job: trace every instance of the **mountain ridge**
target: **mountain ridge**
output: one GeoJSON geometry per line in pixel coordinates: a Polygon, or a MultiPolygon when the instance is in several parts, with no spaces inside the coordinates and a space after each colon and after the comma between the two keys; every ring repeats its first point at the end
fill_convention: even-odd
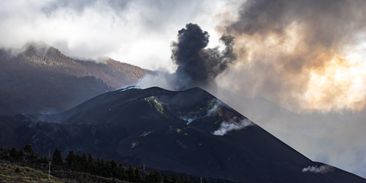
{"type": "Polygon", "coordinates": [[[57,49],[52,47],[32,45],[25,47],[20,53],[12,53],[11,50],[0,50],[0,84],[2,88],[0,91],[0,114],[35,113],[51,113],[63,111],[86,100],[99,94],[119,88],[123,86],[134,84],[146,74],[150,71],[134,66],[109,59],[102,63],[76,59],[66,56],[57,49]]]}
{"type": "Polygon", "coordinates": [[[41,119],[28,117],[15,119],[11,118],[1,120],[1,138],[0,144],[10,146],[21,146],[25,144],[31,144],[41,152],[46,153],[48,149],[56,147],[65,151],[75,149],[81,152],[89,152],[98,157],[115,160],[130,164],[142,165],[161,170],[166,170],[194,175],[240,182],[262,182],[337,183],[345,182],[364,183],[365,179],[328,165],[311,161],[311,160],[290,147],[209,93],[198,88],[182,91],[170,91],[154,87],[146,89],[129,88],[108,92],[93,98],[84,103],[56,116],[45,116],[41,119]],[[21,137],[16,137],[16,134],[25,134],[21,137]]]}

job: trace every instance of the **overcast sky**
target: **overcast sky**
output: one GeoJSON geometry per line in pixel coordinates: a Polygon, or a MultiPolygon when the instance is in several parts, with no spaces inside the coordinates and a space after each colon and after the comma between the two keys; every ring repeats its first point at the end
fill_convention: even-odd
{"type": "MultiPolygon", "coordinates": [[[[313,50],[301,48],[301,54],[283,55],[284,48],[276,46],[287,42],[291,43],[311,40],[300,45],[320,45],[319,49],[330,53],[344,44],[350,44],[349,37],[343,36],[346,30],[358,34],[358,52],[366,52],[364,37],[364,13],[358,13],[359,8],[364,10],[365,1],[354,0],[355,4],[351,6],[344,6],[341,1],[322,0],[318,5],[316,0],[303,1],[295,0],[285,6],[283,2],[275,7],[285,8],[271,13],[272,6],[266,6],[267,0],[258,0],[258,4],[243,4],[244,0],[93,0],[5,0],[0,2],[0,48],[21,48],[28,42],[44,43],[57,48],[67,55],[80,58],[97,58],[107,57],[154,70],[167,70],[174,73],[175,67],[171,59],[171,43],[177,39],[177,31],[190,22],[199,24],[203,30],[209,31],[210,37],[209,48],[219,45],[218,39],[221,35],[222,25],[228,21],[237,22],[231,26],[231,30],[239,39],[247,41],[238,46],[255,48],[251,53],[251,62],[247,61],[249,55],[239,56],[239,62],[230,68],[217,79],[217,88],[210,91],[261,126],[310,158],[337,166],[366,178],[366,132],[366,112],[363,105],[354,107],[354,100],[337,103],[339,98],[350,98],[350,92],[354,95],[360,94],[363,104],[365,100],[366,63],[361,60],[355,68],[334,65],[323,64],[325,70],[304,73],[295,71],[288,74],[285,66],[277,67],[273,64],[283,60],[290,61],[294,58],[301,60],[304,65],[313,68],[302,56],[311,54],[313,50]],[[337,75],[342,70],[341,80],[335,80],[348,87],[341,93],[336,93],[319,105],[310,105],[308,100],[302,107],[293,108],[288,104],[301,99],[287,98],[294,95],[301,97],[303,93],[297,93],[304,83],[313,80],[303,80],[305,76],[315,76],[324,80],[324,85],[316,85],[320,90],[303,90],[313,95],[327,91],[337,85],[332,75],[334,70],[337,75]],[[357,19],[351,26],[352,30],[340,29],[333,29],[333,23],[339,25],[357,19]],[[254,17],[258,13],[272,22],[262,22],[254,17]],[[278,43],[273,37],[273,32],[277,33],[282,32],[278,43]],[[328,7],[334,13],[341,12],[340,18],[321,7],[328,7]],[[300,24],[288,24],[288,20],[300,21],[300,24]],[[357,90],[347,90],[354,84],[358,86],[357,90]],[[251,36],[253,31],[257,31],[259,38],[251,36]],[[312,11],[297,11],[299,7],[305,10],[309,7],[312,11]],[[304,32],[295,32],[299,29],[306,30],[306,34],[299,34],[304,32]],[[253,7],[261,10],[257,12],[250,11],[253,7]],[[334,31],[333,34],[321,34],[328,31],[334,31]],[[317,76],[323,74],[329,74],[325,77],[317,76]],[[295,79],[296,85],[289,82],[295,79]],[[309,16],[309,12],[317,18],[309,16]],[[345,39],[337,40],[340,36],[345,39]],[[356,12],[355,16],[349,12],[356,12]],[[248,62],[252,67],[248,69],[248,62]],[[354,80],[358,83],[349,83],[354,80]],[[326,88],[320,87],[328,84],[326,88]],[[275,45],[271,45],[274,39],[275,45]],[[327,82],[328,78],[332,83],[327,82]]],[[[158,81],[152,81],[149,85],[159,85],[158,81]]],[[[288,45],[284,45],[285,51],[289,50],[288,45]]]]}
{"type": "Polygon", "coordinates": [[[1,31],[0,38],[0,46],[4,47],[19,48],[28,42],[42,42],[58,48],[68,55],[85,58],[96,58],[106,56],[146,68],[152,69],[163,68],[171,71],[175,68],[170,61],[171,49],[171,42],[176,39],[177,31],[184,27],[186,23],[193,22],[198,24],[205,30],[209,31],[212,39],[211,44],[217,43],[218,37],[215,30],[222,8],[237,6],[238,2],[234,3],[220,0],[204,0],[200,1],[192,0],[171,0],[167,1],[161,0],[82,0],[78,1],[68,0],[59,1],[55,0],[7,0],[1,2],[0,11],[0,27],[1,31]]]}

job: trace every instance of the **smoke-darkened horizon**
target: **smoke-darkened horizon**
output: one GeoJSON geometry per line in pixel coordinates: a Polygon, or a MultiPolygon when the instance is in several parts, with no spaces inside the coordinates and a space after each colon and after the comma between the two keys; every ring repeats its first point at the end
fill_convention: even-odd
{"type": "Polygon", "coordinates": [[[242,80],[233,83],[241,83],[246,85],[255,86],[250,92],[254,95],[261,95],[277,102],[291,110],[321,111],[363,110],[366,104],[366,76],[365,72],[366,64],[363,58],[365,57],[364,38],[366,31],[366,14],[364,10],[366,6],[366,2],[361,0],[346,1],[342,0],[310,0],[306,1],[298,0],[289,1],[249,0],[243,4],[237,20],[232,22],[225,28],[227,32],[235,36],[236,53],[240,62],[236,67],[240,67],[242,80]]]}
{"type": "Polygon", "coordinates": [[[200,1],[192,0],[153,1],[145,0],[85,0],[77,1],[65,0],[59,1],[53,0],[39,1],[13,0],[1,2],[0,11],[0,48],[9,49],[18,49],[31,42],[40,43],[58,48],[64,54],[71,57],[96,59],[100,57],[108,57],[155,71],[153,75],[148,75],[137,83],[143,87],[156,86],[176,90],[181,90],[197,86],[204,88],[236,109],[310,158],[332,164],[366,177],[366,144],[363,140],[366,116],[366,1],[360,0],[207,0],[200,1]]]}

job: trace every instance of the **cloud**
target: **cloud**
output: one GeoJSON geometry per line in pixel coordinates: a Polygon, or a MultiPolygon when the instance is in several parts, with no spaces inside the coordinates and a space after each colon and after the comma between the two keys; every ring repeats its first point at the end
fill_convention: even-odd
{"type": "Polygon", "coordinates": [[[177,36],[177,41],[172,43],[172,53],[171,58],[176,67],[176,69],[172,74],[165,70],[161,70],[146,76],[137,84],[143,87],[152,86],[158,86],[169,89],[180,90],[188,89],[194,87],[211,88],[215,88],[215,81],[216,77],[227,69],[231,64],[235,62],[236,56],[233,50],[233,44],[234,38],[229,35],[223,35],[219,38],[222,44],[221,47],[217,45],[213,48],[207,48],[210,36],[207,31],[202,30],[200,26],[189,22],[185,27],[179,30],[177,36]]]}
{"type": "Polygon", "coordinates": [[[232,21],[225,19],[221,28],[221,32],[228,32],[235,36],[235,52],[239,60],[216,79],[217,88],[213,93],[225,102],[268,131],[311,159],[331,164],[346,170],[365,176],[366,172],[366,144],[363,140],[366,126],[365,120],[366,88],[366,64],[365,60],[366,42],[365,15],[366,2],[361,0],[348,1],[338,0],[326,0],[322,1],[312,0],[305,1],[299,0],[288,1],[282,0],[273,1],[269,0],[247,0],[242,6],[236,19],[232,21]]]}
{"type": "Polygon", "coordinates": [[[316,112],[300,113],[288,110],[278,103],[266,99],[261,96],[247,96],[244,89],[238,92],[231,88],[218,88],[215,95],[231,107],[235,109],[255,123],[304,155],[315,161],[326,163],[357,174],[364,177],[366,176],[366,157],[363,155],[366,154],[366,142],[364,141],[366,125],[366,111],[364,110],[357,112],[350,111],[338,112],[316,112]]]}
{"type": "MultiPolygon", "coordinates": [[[[218,86],[214,89],[208,88],[212,93],[273,134],[312,159],[335,165],[347,170],[366,176],[366,144],[364,140],[366,112],[363,108],[365,96],[365,65],[363,61],[365,49],[365,1],[361,0],[309,0],[305,1],[297,0],[286,1],[254,0],[239,1],[235,0],[189,0],[185,1],[175,0],[166,1],[134,0],[83,0],[79,1],[67,0],[60,1],[54,0],[11,0],[0,3],[0,48],[19,48],[29,42],[42,42],[58,48],[67,55],[91,58],[105,56],[151,69],[165,70],[144,78],[140,83],[141,87],[156,85],[169,88],[171,81],[167,75],[174,73],[176,66],[171,60],[171,42],[177,39],[177,31],[190,22],[196,23],[210,34],[209,48],[219,45],[219,39],[222,33],[232,33],[235,37],[235,51],[238,57],[238,61],[218,76],[214,82],[218,86]]],[[[235,129],[241,126],[231,126],[225,123],[223,129],[235,129]]],[[[224,134],[228,131],[223,130],[217,134],[224,134]]]]}
{"type": "MultiPolygon", "coordinates": [[[[365,66],[362,54],[366,47],[362,46],[364,40],[365,1],[357,0],[353,1],[327,0],[321,2],[316,0],[302,1],[298,0],[288,1],[248,0],[242,6],[238,15],[223,16],[219,18],[224,22],[218,26],[222,33],[229,33],[235,36],[235,52],[239,60],[218,76],[215,81],[217,86],[215,89],[207,88],[221,99],[264,128],[310,158],[319,161],[331,164],[364,176],[366,175],[366,144],[363,139],[365,126],[366,113],[363,108],[365,99],[365,66]]],[[[217,45],[221,33],[216,33],[212,26],[217,26],[218,22],[210,22],[211,27],[201,21],[184,21],[181,25],[163,30],[163,34],[171,35],[170,39],[162,36],[157,38],[168,42],[176,40],[176,32],[182,28],[187,22],[195,22],[211,35],[209,48],[217,45]]],[[[223,135],[232,130],[237,130],[246,125],[223,122],[216,134],[223,135]]],[[[153,77],[153,82],[149,81],[144,84],[152,83],[165,87],[171,87],[169,77],[162,73],[163,77],[153,77]]],[[[169,50],[161,52],[165,59],[170,59],[171,49],[165,44],[160,44],[169,50]]],[[[152,45],[144,50],[151,50],[152,45]]],[[[171,67],[164,64],[165,69],[171,67]]],[[[206,16],[213,16],[209,12],[206,16]]],[[[174,68],[168,71],[173,72],[174,68]]]]}
{"type": "Polygon", "coordinates": [[[143,88],[147,88],[155,86],[158,86],[167,89],[173,89],[171,85],[173,76],[172,76],[171,72],[170,74],[167,70],[158,70],[158,71],[148,74],[138,81],[137,86],[143,88]]]}
{"type": "Polygon", "coordinates": [[[211,37],[216,37],[215,30],[217,22],[216,15],[229,1],[215,0],[211,1],[207,0],[197,2],[193,0],[181,1],[177,0],[167,1],[133,0],[87,0],[77,1],[65,0],[61,1],[53,0],[38,1],[34,0],[16,0],[3,2],[0,8],[0,47],[7,48],[20,48],[28,42],[42,42],[58,48],[63,52],[74,57],[92,58],[108,56],[121,61],[127,62],[150,69],[164,68],[172,72],[175,68],[170,59],[171,51],[170,47],[171,43],[176,37],[176,31],[189,22],[199,23],[206,30],[212,32],[211,37]]]}
{"type": "Polygon", "coordinates": [[[223,136],[227,134],[227,133],[231,131],[240,130],[252,125],[254,125],[255,124],[247,119],[244,119],[238,122],[227,122],[225,121],[220,124],[220,128],[214,131],[212,134],[218,136],[223,136]]]}
{"type": "Polygon", "coordinates": [[[172,59],[177,66],[174,76],[174,80],[172,84],[175,88],[180,90],[198,86],[203,87],[211,86],[214,82],[215,78],[226,69],[235,61],[236,57],[233,51],[233,43],[234,37],[226,35],[221,36],[220,40],[223,42],[224,46],[223,51],[219,50],[219,47],[211,48],[206,48],[209,42],[209,36],[208,32],[204,31],[196,24],[189,23],[182,29],[178,31],[178,42],[173,42],[172,59]]]}
{"type": "Polygon", "coordinates": [[[327,165],[323,165],[321,166],[309,166],[302,169],[302,172],[318,173],[320,173],[324,174],[330,171],[332,171],[333,167],[327,165]]]}
{"type": "Polygon", "coordinates": [[[242,7],[238,19],[232,22],[226,27],[226,31],[235,36],[236,52],[241,63],[236,64],[221,83],[240,86],[252,86],[245,91],[254,95],[261,95],[270,100],[278,102],[292,110],[307,111],[323,111],[362,110],[366,104],[366,98],[365,89],[366,75],[364,71],[366,67],[364,60],[366,48],[361,45],[366,42],[365,36],[366,30],[366,14],[364,10],[366,6],[366,2],[361,0],[348,1],[340,0],[310,0],[306,1],[298,0],[289,1],[281,0],[276,1],[266,0],[247,0],[242,7]]]}

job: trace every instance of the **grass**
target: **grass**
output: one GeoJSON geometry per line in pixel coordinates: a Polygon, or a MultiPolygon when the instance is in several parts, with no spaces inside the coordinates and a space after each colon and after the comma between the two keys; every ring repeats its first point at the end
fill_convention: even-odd
{"type": "Polygon", "coordinates": [[[48,177],[48,174],[44,173],[44,172],[27,167],[16,165],[5,163],[0,163],[0,183],[64,183],[64,181],[52,176],[51,176],[49,181],[48,177]]]}

